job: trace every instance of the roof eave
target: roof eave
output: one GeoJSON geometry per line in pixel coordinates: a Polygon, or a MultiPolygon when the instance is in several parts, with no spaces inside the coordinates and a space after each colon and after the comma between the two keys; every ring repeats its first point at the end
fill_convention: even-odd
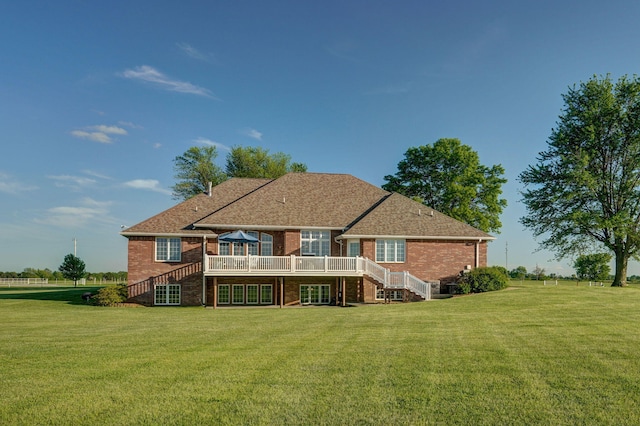
{"type": "Polygon", "coordinates": [[[409,240],[411,239],[434,240],[454,240],[467,241],[472,240],[485,241],[494,240],[497,238],[489,235],[485,236],[433,236],[423,235],[419,236],[405,235],[357,235],[343,234],[335,238],[339,240],[348,239],[405,239],[409,240]]]}

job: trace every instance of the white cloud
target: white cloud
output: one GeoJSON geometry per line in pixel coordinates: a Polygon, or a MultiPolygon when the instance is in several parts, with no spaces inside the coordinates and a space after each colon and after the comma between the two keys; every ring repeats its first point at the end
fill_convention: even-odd
{"type": "Polygon", "coordinates": [[[113,178],[111,177],[100,173],[89,169],[84,169],[86,170],[82,170],[82,173],[101,179],[108,180],[112,180],[113,178]]]}
{"type": "Polygon", "coordinates": [[[25,184],[12,180],[10,176],[7,174],[0,172],[0,192],[11,194],[17,194],[22,192],[35,190],[38,188],[35,186],[25,184]]]}
{"type": "Polygon", "coordinates": [[[171,195],[171,191],[161,187],[159,181],[152,179],[136,179],[124,183],[125,186],[136,189],[147,190],[164,194],[171,195]]]}
{"type": "Polygon", "coordinates": [[[83,187],[92,185],[96,183],[96,180],[89,178],[80,176],[66,175],[59,175],[57,176],[51,175],[46,177],[57,182],[56,183],[56,186],[61,187],[71,187],[75,189],[79,189],[79,187],[83,187]]]}
{"type": "Polygon", "coordinates": [[[102,222],[106,222],[110,223],[114,221],[109,216],[109,211],[108,207],[112,204],[110,201],[97,201],[87,197],[81,200],[77,206],[61,206],[48,209],[44,217],[40,219],[35,219],[36,223],[66,228],[77,227],[81,227],[89,223],[102,222]]]}
{"type": "Polygon", "coordinates": [[[119,125],[135,129],[143,129],[143,127],[134,123],[125,121],[119,121],[118,123],[119,125]]]}
{"type": "Polygon", "coordinates": [[[102,125],[93,125],[80,130],[75,130],[71,132],[72,135],[79,138],[91,140],[96,142],[105,143],[110,143],[114,140],[108,135],[127,135],[128,133],[125,129],[116,126],[102,125]]]}
{"type": "Polygon", "coordinates": [[[192,94],[217,99],[213,95],[211,91],[205,88],[194,85],[188,82],[181,81],[172,79],[167,76],[153,67],[145,65],[126,70],[121,74],[125,78],[146,82],[155,84],[166,90],[182,93],[192,94]]]}
{"type": "Polygon", "coordinates": [[[205,145],[214,146],[219,149],[229,151],[231,150],[231,148],[221,143],[213,141],[209,139],[202,137],[198,137],[192,142],[199,144],[205,145]]]}
{"type": "Polygon", "coordinates": [[[81,139],[86,139],[97,142],[104,143],[111,143],[112,139],[106,134],[101,132],[89,132],[81,130],[75,130],[71,132],[72,135],[81,139]]]}
{"type": "Polygon", "coordinates": [[[176,46],[182,50],[186,55],[194,59],[200,60],[208,62],[210,60],[210,56],[201,52],[192,46],[186,43],[176,43],[176,46]]]}
{"type": "Polygon", "coordinates": [[[255,129],[250,128],[250,129],[243,130],[241,133],[244,135],[262,142],[262,138],[263,134],[255,129]]]}

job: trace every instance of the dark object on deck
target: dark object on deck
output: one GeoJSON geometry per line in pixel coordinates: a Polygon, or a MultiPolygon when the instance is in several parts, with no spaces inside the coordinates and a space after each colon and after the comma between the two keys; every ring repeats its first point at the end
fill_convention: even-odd
{"type": "Polygon", "coordinates": [[[92,293],[90,292],[86,292],[82,294],[82,298],[85,302],[89,302],[92,297],[92,293]]]}

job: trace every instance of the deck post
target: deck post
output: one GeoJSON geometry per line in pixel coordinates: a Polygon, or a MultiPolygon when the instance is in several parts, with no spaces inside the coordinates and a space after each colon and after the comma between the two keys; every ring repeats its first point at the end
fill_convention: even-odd
{"type": "Polygon", "coordinates": [[[341,277],[342,299],[342,306],[345,307],[346,305],[346,279],[345,277],[341,277]]]}
{"type": "Polygon", "coordinates": [[[279,296],[280,302],[280,308],[284,307],[283,306],[284,298],[284,279],[283,277],[279,277],[280,285],[280,292],[279,296]]]}
{"type": "Polygon", "coordinates": [[[218,287],[217,277],[214,276],[213,279],[213,309],[217,309],[218,287]]]}

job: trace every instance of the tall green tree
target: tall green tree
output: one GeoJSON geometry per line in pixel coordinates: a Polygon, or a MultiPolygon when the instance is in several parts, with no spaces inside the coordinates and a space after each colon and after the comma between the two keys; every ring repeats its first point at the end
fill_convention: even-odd
{"type": "Polygon", "coordinates": [[[612,286],[626,286],[627,263],[630,258],[637,258],[640,248],[640,80],[636,75],[631,78],[623,76],[615,84],[608,75],[600,78],[596,76],[571,88],[563,95],[564,107],[556,128],[552,130],[547,150],[539,154],[536,164],[530,166],[518,176],[526,188],[521,194],[528,213],[520,219],[522,224],[533,231],[534,235],[542,238],[540,245],[553,251],[561,258],[583,252],[594,244],[608,249],[615,257],[615,274],[612,286]]]}
{"type": "Polygon", "coordinates": [[[509,273],[510,277],[515,279],[522,280],[526,277],[527,272],[526,267],[522,266],[518,266],[518,267],[514,269],[509,273]]]}
{"type": "Polygon", "coordinates": [[[190,148],[182,155],[175,157],[174,162],[174,167],[176,183],[172,188],[173,192],[173,198],[185,200],[208,190],[208,185],[210,181],[214,186],[225,181],[228,177],[219,166],[215,165],[214,162],[217,157],[218,153],[215,146],[195,146],[190,148]]]}
{"type": "Polygon", "coordinates": [[[74,287],[77,286],[77,281],[85,277],[86,273],[85,268],[85,263],[78,257],[73,254],[69,254],[65,256],[62,264],[60,265],[59,270],[63,275],[65,279],[72,280],[74,281],[74,287]]]}
{"type": "Polygon", "coordinates": [[[580,280],[601,281],[608,279],[610,274],[610,268],[609,264],[612,257],[610,253],[594,253],[592,254],[581,255],[576,258],[573,266],[576,271],[576,275],[580,280]]]}
{"type": "Polygon", "coordinates": [[[226,174],[232,177],[255,178],[277,178],[289,172],[307,172],[307,165],[300,163],[292,163],[290,156],[281,152],[270,154],[268,150],[260,147],[249,147],[235,146],[231,150],[226,159],[226,174]]]}
{"type": "Polygon", "coordinates": [[[439,139],[434,144],[409,148],[405,154],[405,158],[398,163],[398,172],[394,175],[388,175],[383,178],[388,182],[382,186],[385,190],[397,192],[420,201],[430,207],[486,232],[498,232],[501,227],[500,215],[507,204],[506,200],[500,197],[502,191],[501,186],[508,181],[503,178],[504,170],[501,165],[485,166],[480,163],[478,154],[470,146],[462,144],[459,139],[439,139]]]}

